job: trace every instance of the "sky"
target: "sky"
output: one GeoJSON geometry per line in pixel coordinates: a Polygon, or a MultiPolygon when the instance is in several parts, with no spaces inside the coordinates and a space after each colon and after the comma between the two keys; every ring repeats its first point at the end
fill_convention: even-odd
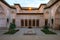
{"type": "Polygon", "coordinates": [[[38,8],[40,5],[41,4],[45,4],[49,2],[49,0],[5,0],[8,4],[13,5],[15,4],[13,3],[18,4],[20,4],[22,8],[23,7],[34,7],[38,8]]]}

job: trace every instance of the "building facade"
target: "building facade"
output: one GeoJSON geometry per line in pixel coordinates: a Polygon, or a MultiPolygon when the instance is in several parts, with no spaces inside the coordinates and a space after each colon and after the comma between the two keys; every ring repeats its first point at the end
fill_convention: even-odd
{"type": "Polygon", "coordinates": [[[14,4],[14,6],[10,6],[5,0],[0,0],[0,29],[6,29],[7,28],[8,29],[10,24],[12,21],[13,20],[14,20],[17,28],[25,27],[29,28],[27,27],[33,27],[31,28],[37,27],[41,28],[45,25],[50,25],[50,28],[57,29],[59,29],[60,27],[59,28],[60,24],[60,16],[59,18],[60,14],[60,10],[59,12],[60,8],[60,1],[59,0],[55,1],[57,0],[53,0],[53,3],[52,0],[49,1],[48,4],[41,4],[39,7],[39,8],[26,7],[22,7],[18,4],[14,4]]]}
{"type": "Polygon", "coordinates": [[[47,23],[50,23],[50,27],[54,29],[60,29],[60,0],[50,0],[47,5],[47,7],[45,7],[45,12],[48,16],[49,15],[47,19],[48,19],[49,22],[47,23]]]}

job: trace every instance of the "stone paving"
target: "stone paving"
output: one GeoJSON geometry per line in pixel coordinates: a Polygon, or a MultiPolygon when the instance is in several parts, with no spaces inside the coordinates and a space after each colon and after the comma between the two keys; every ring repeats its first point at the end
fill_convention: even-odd
{"type": "MultiPolygon", "coordinates": [[[[41,29],[37,28],[33,28],[31,29],[32,31],[37,33],[35,34],[39,36],[40,35],[44,35],[44,33],[39,30],[41,29]]],[[[19,30],[21,31],[16,34],[23,35],[26,31],[30,30],[30,29],[26,28],[22,28],[19,30]]]]}
{"type": "Polygon", "coordinates": [[[11,35],[7,35],[1,34],[7,31],[0,31],[0,40],[60,40],[60,31],[55,31],[54,30],[52,31],[57,32],[57,35],[49,35],[45,34],[39,30],[42,30],[38,28],[36,28],[30,29],[36,32],[36,35],[23,35],[25,31],[30,30],[27,28],[20,28],[20,32],[19,30],[16,34],[11,35]]]}

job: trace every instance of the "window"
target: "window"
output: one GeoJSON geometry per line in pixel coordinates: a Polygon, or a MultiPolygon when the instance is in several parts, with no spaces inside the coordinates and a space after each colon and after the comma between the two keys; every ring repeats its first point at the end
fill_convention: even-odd
{"type": "Polygon", "coordinates": [[[7,24],[9,22],[9,18],[7,18],[7,24]]]}
{"type": "Polygon", "coordinates": [[[21,26],[24,26],[24,20],[21,20],[21,26]]]}
{"type": "Polygon", "coordinates": [[[45,19],[45,25],[49,24],[48,23],[48,19],[45,19]]]}
{"type": "Polygon", "coordinates": [[[53,19],[51,19],[52,25],[53,23],[53,19]]]}
{"type": "Polygon", "coordinates": [[[15,23],[15,19],[14,18],[12,22],[15,23]]]}

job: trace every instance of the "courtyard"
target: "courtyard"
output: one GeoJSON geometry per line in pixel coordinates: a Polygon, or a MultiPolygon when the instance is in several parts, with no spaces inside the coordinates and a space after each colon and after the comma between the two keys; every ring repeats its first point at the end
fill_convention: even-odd
{"type": "Polygon", "coordinates": [[[60,40],[60,0],[47,0],[49,1],[45,0],[43,1],[41,0],[32,0],[34,1],[30,0],[0,0],[0,40],[60,40]],[[23,5],[24,3],[24,7],[23,5]]]}
{"type": "Polygon", "coordinates": [[[13,34],[10,35],[6,34],[2,34],[4,33],[8,30],[0,30],[0,40],[60,40],[60,31],[59,30],[55,30],[49,29],[51,30],[57,33],[58,34],[44,34],[41,30],[40,28],[30,28],[32,29],[26,28],[16,28],[20,30],[19,31],[12,35],[13,34]],[[30,35],[25,35],[23,34],[29,31],[32,31],[32,33],[36,33],[36,35],[32,35],[34,34],[30,35]]]}

